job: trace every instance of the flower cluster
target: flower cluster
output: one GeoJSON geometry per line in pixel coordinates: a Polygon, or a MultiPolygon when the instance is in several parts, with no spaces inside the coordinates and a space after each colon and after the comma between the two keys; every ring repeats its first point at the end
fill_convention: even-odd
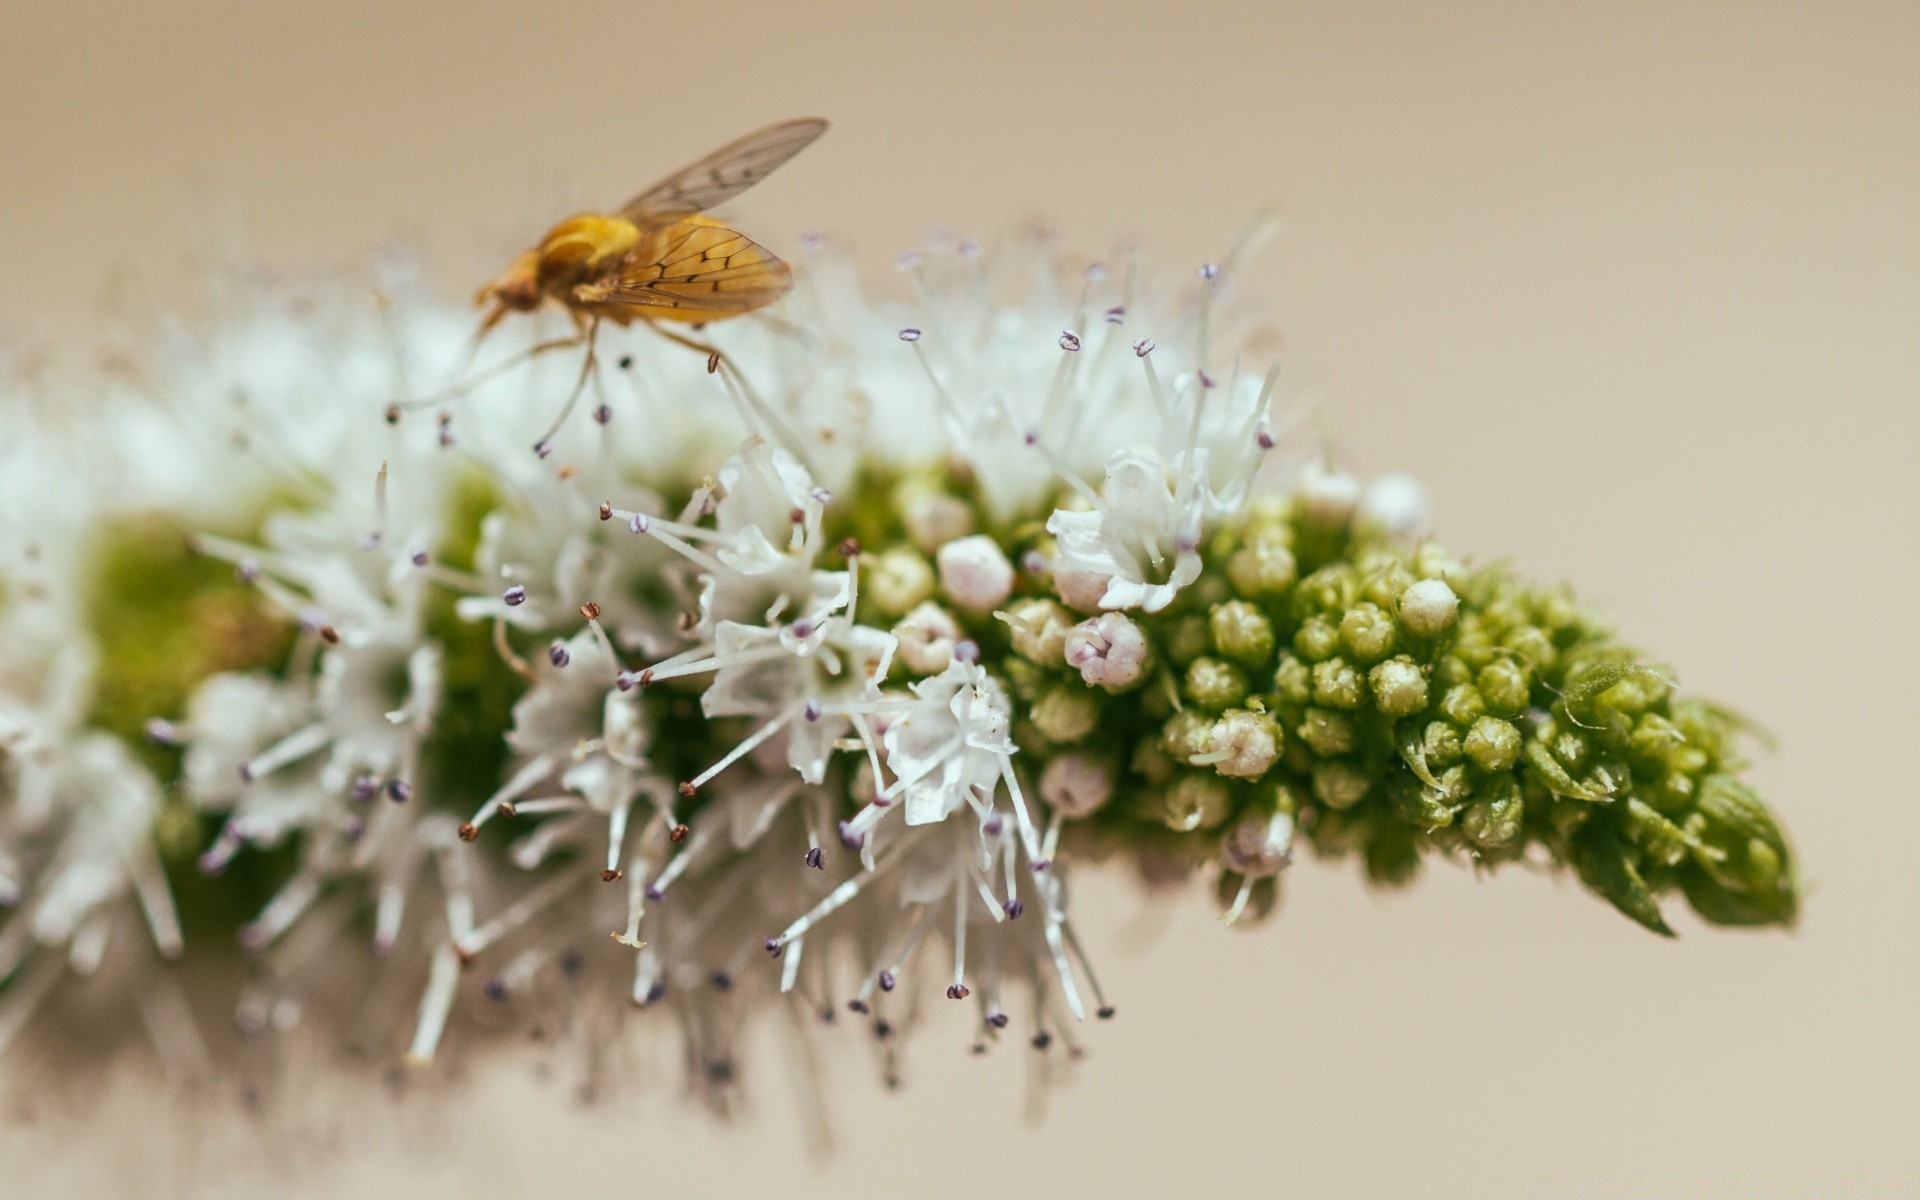
{"type": "Polygon", "coordinates": [[[1174,290],[1020,248],[1051,266],[1013,298],[979,245],[947,239],[901,261],[920,302],[901,311],[865,302],[844,259],[813,245],[787,317],[708,330],[723,352],[706,360],[640,330],[602,351],[590,409],[527,452],[577,368],[536,364],[426,411],[393,402],[460,357],[460,322],[402,294],[362,321],[344,300],[257,303],[208,343],[162,343],[147,374],[105,390],[82,436],[40,426],[11,430],[0,597],[0,1046],[60,988],[109,973],[172,1069],[205,1072],[211,1015],[175,982],[174,961],[229,963],[238,1035],[266,1038],[348,992],[354,1044],[422,1064],[502,1027],[609,1026],[628,1005],[676,1015],[698,1092],[725,1102],[741,1021],[780,996],[829,1023],[858,1017],[888,1052],[926,992],[970,1005],[981,1048],[1017,1032],[1033,1048],[1077,1050],[1080,1021],[1113,1014],[1072,923],[1070,873],[1118,857],[1158,884],[1209,872],[1228,922],[1271,912],[1297,841],[1400,885],[1431,855],[1563,867],[1640,924],[1667,933],[1660,899],[1676,890],[1710,923],[1789,924],[1797,906],[1791,854],[1766,809],[1739,777],[1737,717],[1689,698],[1562,590],[1460,561],[1426,538],[1426,502],[1410,479],[1361,482],[1288,446],[1275,371],[1241,372],[1262,338],[1229,304],[1238,253],[1174,290]]]}

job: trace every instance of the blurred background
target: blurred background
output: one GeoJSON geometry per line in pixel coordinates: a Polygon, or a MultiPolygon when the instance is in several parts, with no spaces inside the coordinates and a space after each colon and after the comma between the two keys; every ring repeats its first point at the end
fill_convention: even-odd
{"type": "Polygon", "coordinates": [[[1040,214],[1093,253],[1124,231],[1181,272],[1216,254],[1263,204],[1287,219],[1252,281],[1284,330],[1295,391],[1319,396],[1352,466],[1417,472],[1437,495],[1440,535],[1461,550],[1570,580],[1700,692],[1734,702],[1781,738],[1755,775],[1798,843],[1809,898],[1795,934],[1714,932],[1683,916],[1677,944],[1657,940],[1566,882],[1440,866],[1404,895],[1370,895],[1354,871],[1299,863],[1277,921],[1250,933],[1221,929],[1206,897],[1147,909],[1124,878],[1087,880],[1077,907],[1121,1012],[1036,1125],[1019,1052],[974,1059],[958,1012],[919,1034],[900,1094],[877,1085],[863,1045],[841,1040],[824,1065],[837,1149],[821,1160],[772,1027],[762,1039],[751,1107],[730,1127],[680,1105],[676,1072],[656,1072],[639,1100],[590,1111],[517,1069],[481,1073],[444,1105],[333,1119],[317,1097],[305,1134],[207,1138],[155,1159],[130,1132],[162,1123],[139,1091],[107,1096],[90,1136],[0,1123],[5,1195],[459,1196],[593,1194],[972,1195],[1871,1196],[1920,1194],[1920,774],[1913,753],[1920,717],[1920,5],[1331,3],[813,4],[468,3],[18,0],[0,10],[0,340],[83,355],[112,296],[186,304],[210,254],[242,255],[274,270],[361,271],[384,246],[411,246],[456,301],[561,213],[615,203],[659,174],[764,121],[814,112],[835,120],[829,136],[739,206],[776,251],[815,228],[852,240],[875,275],[937,221],[986,237],[1040,214]]]}

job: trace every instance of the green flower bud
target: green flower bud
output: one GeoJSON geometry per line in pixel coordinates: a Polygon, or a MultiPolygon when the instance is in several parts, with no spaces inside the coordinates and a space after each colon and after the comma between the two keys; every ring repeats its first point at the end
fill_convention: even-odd
{"type": "Polygon", "coordinates": [[[1442,715],[1459,727],[1466,728],[1485,713],[1486,707],[1476,688],[1465,683],[1449,689],[1439,704],[1442,715]]]}
{"type": "Polygon", "coordinates": [[[1487,794],[1481,796],[1467,807],[1461,818],[1461,831],[1476,845],[1485,850],[1498,850],[1510,845],[1521,835],[1524,818],[1524,804],[1518,787],[1509,779],[1501,782],[1487,794]]]}
{"type": "Polygon", "coordinates": [[[1171,780],[1175,769],[1175,763],[1159,740],[1144,739],[1136,744],[1129,760],[1129,769],[1150,787],[1162,788],[1171,780]]]}
{"type": "Polygon", "coordinates": [[[1355,730],[1350,719],[1344,714],[1317,707],[1308,709],[1297,733],[1301,740],[1318,755],[1330,757],[1350,752],[1356,744],[1355,730]]]}
{"type": "Polygon", "coordinates": [[[1428,723],[1423,733],[1421,744],[1424,757],[1431,766],[1443,768],[1459,761],[1463,753],[1463,740],[1461,734],[1454,726],[1442,721],[1433,721],[1428,723]]]}
{"type": "Polygon", "coordinates": [[[1275,636],[1271,621],[1254,605],[1242,600],[1234,600],[1216,606],[1209,615],[1209,625],[1213,649],[1219,654],[1251,670],[1262,670],[1272,659],[1275,646],[1275,636]]]}
{"type": "Polygon", "coordinates": [[[1086,737],[1098,724],[1101,704],[1097,693],[1077,682],[1057,684],[1042,694],[1032,707],[1030,719],[1043,736],[1055,744],[1068,744],[1086,737]]]}
{"type": "Polygon", "coordinates": [[[1295,652],[1308,663],[1317,663],[1332,657],[1339,651],[1339,637],[1337,627],[1325,617],[1315,615],[1305,620],[1295,634],[1293,644],[1295,652]]]}
{"type": "Polygon", "coordinates": [[[1313,697],[1316,702],[1327,707],[1349,710],[1358,708],[1366,696],[1361,675],[1352,665],[1341,659],[1334,659],[1316,664],[1312,671],[1313,697]]]}
{"type": "Polygon", "coordinates": [[[1368,676],[1376,708],[1391,719],[1408,716],[1422,709],[1427,701],[1427,681],[1419,666],[1404,655],[1379,663],[1368,676]]]}
{"type": "Polygon", "coordinates": [[[1540,671],[1552,665],[1557,657],[1552,640],[1546,632],[1533,626],[1523,626],[1509,632],[1502,640],[1502,645],[1515,653],[1536,671],[1540,671]]]}
{"type": "Polygon", "coordinates": [[[1372,603],[1364,602],[1351,609],[1342,617],[1339,628],[1341,640],[1347,650],[1362,663],[1373,663],[1383,658],[1393,650],[1396,633],[1394,622],[1382,609],[1372,603]]]}
{"type": "Polygon", "coordinates": [[[1442,546],[1430,542],[1421,545],[1415,552],[1413,563],[1414,573],[1424,580],[1440,580],[1452,585],[1462,583],[1466,576],[1466,567],[1442,546]]]}
{"type": "Polygon", "coordinates": [[[1183,668],[1208,652],[1210,639],[1207,621],[1204,617],[1195,614],[1179,618],[1166,628],[1160,644],[1169,660],[1177,667],[1183,668]]]}
{"type": "Polygon", "coordinates": [[[1293,585],[1297,575],[1297,565],[1291,550],[1277,534],[1261,533],[1252,538],[1231,556],[1227,567],[1228,577],[1238,595],[1252,599],[1278,597],[1293,585]]]}
{"type": "Polygon", "coordinates": [[[1491,717],[1481,717],[1474,721],[1464,740],[1463,748],[1467,756],[1485,771],[1496,772],[1508,770],[1519,758],[1523,740],[1520,731],[1511,722],[1491,717]]]}
{"type": "Polygon", "coordinates": [[[1209,751],[1214,721],[1209,715],[1193,709],[1187,709],[1175,714],[1162,726],[1161,741],[1168,755],[1180,763],[1189,763],[1196,757],[1204,755],[1209,751]]]}
{"type": "Polygon", "coordinates": [[[1508,658],[1499,658],[1479,670],[1475,683],[1490,714],[1502,717],[1515,717],[1527,708],[1530,698],[1530,673],[1525,665],[1508,658]]]}
{"type": "Polygon", "coordinates": [[[1247,695],[1247,681],[1240,669],[1220,659],[1209,657],[1196,658],[1189,666],[1185,675],[1183,693],[1190,702],[1206,710],[1219,712],[1239,704],[1247,695]]]}
{"type": "Polygon", "coordinates": [[[1399,596],[1416,581],[1416,577],[1407,564],[1395,556],[1370,565],[1360,594],[1364,600],[1389,613],[1396,609],[1399,596]]]}
{"type": "Polygon", "coordinates": [[[899,618],[932,596],[935,581],[931,566],[916,551],[903,547],[896,547],[863,562],[860,577],[862,599],[870,600],[884,615],[899,618]]]}
{"type": "Polygon", "coordinates": [[[1192,771],[1180,773],[1161,796],[1161,818],[1168,827],[1180,832],[1217,828],[1225,821],[1231,810],[1231,793],[1227,782],[1216,775],[1192,771]]]}
{"type": "Polygon", "coordinates": [[[1274,690],[1282,703],[1293,705],[1304,705],[1310,701],[1312,694],[1312,681],[1311,668],[1305,663],[1291,654],[1283,655],[1274,675],[1274,690]]]}
{"type": "Polygon", "coordinates": [[[1657,713],[1644,713],[1637,720],[1629,741],[1630,749],[1634,754],[1643,758],[1665,761],[1670,755],[1686,747],[1686,738],[1671,720],[1657,713]]]}
{"type": "Polygon", "coordinates": [[[1329,808],[1340,810],[1352,807],[1365,797],[1371,786],[1369,775],[1346,761],[1337,760],[1317,763],[1312,772],[1313,795],[1329,808]]]}
{"type": "Polygon", "coordinates": [[[1429,831],[1443,828],[1451,824],[1462,806],[1452,796],[1464,788],[1464,771],[1458,766],[1442,777],[1443,791],[1424,787],[1418,781],[1406,776],[1397,776],[1390,791],[1395,811],[1403,821],[1429,831]]]}
{"type": "Polygon", "coordinates": [[[1034,664],[1045,666],[1062,665],[1066,632],[1076,623],[1072,615],[1061,605],[1051,599],[1037,598],[1024,598],[1013,601],[1000,615],[1009,630],[1014,653],[1034,664]]]}

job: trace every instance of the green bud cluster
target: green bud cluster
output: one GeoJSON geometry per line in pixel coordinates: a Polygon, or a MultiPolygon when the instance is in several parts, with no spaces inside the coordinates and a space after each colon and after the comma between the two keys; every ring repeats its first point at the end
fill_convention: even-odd
{"type": "MultiPolygon", "coordinates": [[[[1569,868],[1588,888],[1649,929],[1669,935],[1660,900],[1677,890],[1707,922],[1738,925],[1791,924],[1798,908],[1792,858],[1780,828],[1740,774],[1741,719],[1712,704],[1678,696],[1671,678],[1622,642],[1563,588],[1534,584],[1502,566],[1471,569],[1434,544],[1411,546],[1309,519],[1299,500],[1266,499],[1211,535],[1205,574],[1162,613],[1135,616],[1153,646],[1158,677],[1132,696],[1109,699],[1099,720],[1102,733],[1138,739],[1113,801],[1082,835],[1096,848],[1150,847],[1160,862],[1190,867],[1213,857],[1220,831],[1245,815],[1288,812],[1317,855],[1356,856],[1375,883],[1398,886],[1412,880],[1429,852],[1456,855],[1489,867],[1526,858],[1569,868]]],[[[1051,673],[1041,703],[1057,706],[1071,673],[1051,673]]]]}

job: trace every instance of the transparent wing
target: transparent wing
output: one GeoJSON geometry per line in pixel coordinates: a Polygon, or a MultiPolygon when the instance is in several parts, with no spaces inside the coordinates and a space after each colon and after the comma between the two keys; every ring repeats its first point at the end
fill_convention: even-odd
{"type": "Polygon", "coordinates": [[[763,247],[724,225],[702,219],[672,225],[646,236],[610,278],[578,288],[575,295],[583,302],[645,308],[687,310],[716,318],[744,313],[776,301],[792,286],[789,266],[763,247]]]}
{"type": "Polygon", "coordinates": [[[701,212],[725,201],[754,185],[798,153],[824,132],[829,124],[820,118],[801,118],[769,125],[737,139],[653,185],[627,202],[619,214],[638,223],[701,212]]]}

